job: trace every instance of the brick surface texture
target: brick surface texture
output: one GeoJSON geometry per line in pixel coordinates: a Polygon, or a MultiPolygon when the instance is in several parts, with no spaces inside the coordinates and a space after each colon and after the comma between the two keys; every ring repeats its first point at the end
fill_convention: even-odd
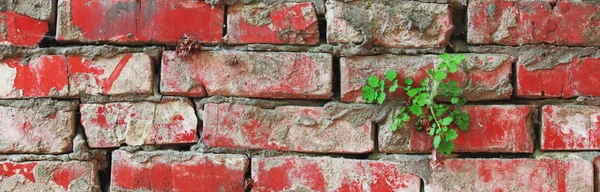
{"type": "MultiPolygon", "coordinates": [[[[277,0],[6,0],[0,2],[0,191],[233,191],[273,192],[278,191],[398,191],[421,192],[455,191],[600,191],[600,24],[600,2],[591,0],[408,0],[386,1],[358,0],[277,0]],[[448,73],[445,82],[455,82],[467,104],[458,108],[470,115],[470,123],[466,132],[451,124],[458,134],[451,155],[439,155],[427,125],[423,131],[416,128],[424,121],[413,117],[392,131],[396,111],[414,103],[404,89],[406,79],[413,80],[413,88],[432,75],[426,72],[441,66],[444,53],[465,55],[454,73],[448,73]],[[393,93],[388,93],[383,104],[369,103],[363,98],[363,89],[372,75],[383,80],[389,70],[395,71],[400,88],[393,93]]],[[[441,92],[432,101],[451,105],[455,100],[441,92]]],[[[384,87],[394,84],[386,80],[384,87]]]]}

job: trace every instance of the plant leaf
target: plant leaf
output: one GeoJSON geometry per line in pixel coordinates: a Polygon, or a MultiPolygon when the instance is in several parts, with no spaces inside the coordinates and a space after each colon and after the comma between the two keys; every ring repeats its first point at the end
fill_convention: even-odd
{"type": "Polygon", "coordinates": [[[452,117],[445,117],[445,118],[441,120],[440,124],[444,125],[445,126],[446,126],[452,123],[453,119],[452,117]]]}
{"type": "Polygon", "coordinates": [[[452,97],[451,99],[451,103],[454,104],[456,104],[460,101],[459,98],[455,97],[452,97]]]}
{"type": "Polygon", "coordinates": [[[439,148],[439,146],[441,142],[441,137],[440,135],[436,135],[434,138],[433,142],[434,146],[434,148],[437,148],[435,149],[439,148]]]}
{"type": "Polygon", "coordinates": [[[409,108],[409,109],[411,112],[412,113],[416,116],[421,116],[423,112],[421,107],[417,105],[411,105],[409,108]]]}
{"type": "Polygon", "coordinates": [[[457,134],[456,130],[452,129],[449,129],[446,133],[445,137],[446,141],[448,141],[455,140],[458,136],[458,132],[457,134]]]}
{"type": "Polygon", "coordinates": [[[440,55],[440,58],[445,61],[448,61],[452,59],[452,56],[451,55],[447,53],[444,53],[440,55]]]}
{"type": "Polygon", "coordinates": [[[455,147],[454,143],[450,142],[442,142],[439,146],[438,150],[441,154],[446,155],[447,155],[451,154],[455,147]]]}
{"type": "Polygon", "coordinates": [[[392,70],[388,70],[386,74],[386,76],[387,80],[392,81],[395,79],[396,79],[397,75],[397,73],[396,72],[392,70]]]}
{"type": "Polygon", "coordinates": [[[413,83],[413,80],[411,78],[407,78],[405,81],[405,84],[410,85],[414,84],[413,83]]]}
{"type": "Polygon", "coordinates": [[[372,87],[378,87],[379,81],[378,77],[376,76],[370,76],[368,79],[368,85],[372,87]]]}
{"type": "Polygon", "coordinates": [[[444,71],[440,70],[436,72],[434,77],[435,77],[436,80],[440,81],[446,78],[447,77],[447,73],[444,71]]]}
{"type": "Polygon", "coordinates": [[[377,98],[377,102],[380,104],[382,104],[386,97],[386,93],[385,92],[381,92],[377,98]]]}
{"type": "Polygon", "coordinates": [[[395,80],[393,84],[389,89],[389,91],[390,93],[395,92],[398,87],[399,87],[397,82],[399,81],[395,80]]]}
{"type": "Polygon", "coordinates": [[[398,122],[395,120],[394,120],[391,125],[390,128],[391,131],[394,132],[397,130],[398,122]]]}

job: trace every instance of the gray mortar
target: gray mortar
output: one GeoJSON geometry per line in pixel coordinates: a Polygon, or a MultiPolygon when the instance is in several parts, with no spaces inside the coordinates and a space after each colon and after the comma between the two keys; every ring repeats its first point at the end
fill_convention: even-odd
{"type": "Polygon", "coordinates": [[[594,47],[568,47],[560,46],[538,45],[526,45],[518,47],[498,46],[494,45],[484,46],[465,46],[461,42],[457,42],[453,45],[461,45],[454,51],[461,52],[484,53],[499,53],[512,55],[514,62],[518,59],[520,63],[524,65],[525,69],[530,71],[544,69],[550,69],[558,65],[569,63],[575,58],[583,58],[587,57],[596,58],[600,58],[600,48],[594,47]]]}
{"type": "Polygon", "coordinates": [[[43,55],[66,55],[64,56],[75,55],[82,56],[93,60],[96,57],[100,57],[109,58],[122,53],[132,53],[143,52],[158,60],[162,54],[163,48],[154,46],[152,47],[135,48],[133,47],[120,47],[104,45],[102,46],[87,46],[65,47],[40,48],[32,49],[23,48],[11,46],[0,46],[0,60],[7,58],[23,58],[23,64],[30,60],[29,59],[43,55]]]}
{"type": "Polygon", "coordinates": [[[361,45],[356,45],[351,43],[349,44],[336,44],[338,45],[323,44],[316,46],[306,46],[284,45],[260,44],[254,44],[234,46],[217,46],[215,47],[203,46],[198,49],[200,51],[262,51],[285,52],[307,52],[330,53],[335,56],[348,56],[371,55],[387,54],[406,55],[413,55],[429,53],[440,54],[445,52],[445,48],[422,48],[416,49],[394,48],[380,47],[378,46],[368,47],[361,45]]]}
{"type": "Polygon", "coordinates": [[[432,167],[430,163],[431,157],[430,155],[415,155],[393,154],[379,154],[375,153],[371,155],[370,154],[369,159],[375,160],[396,162],[399,163],[398,169],[403,172],[413,174],[420,177],[425,180],[425,182],[429,181],[431,177],[432,167]]]}
{"type": "Polygon", "coordinates": [[[315,6],[316,12],[321,15],[325,13],[326,11],[324,4],[325,0],[205,0],[205,2],[211,5],[224,4],[228,5],[241,4],[261,3],[270,4],[280,4],[286,2],[298,3],[307,2],[312,2],[315,6]]]}

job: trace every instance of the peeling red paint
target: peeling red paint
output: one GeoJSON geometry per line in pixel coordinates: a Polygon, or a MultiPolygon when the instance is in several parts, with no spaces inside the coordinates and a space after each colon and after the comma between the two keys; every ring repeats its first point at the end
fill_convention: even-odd
{"type": "Polygon", "coordinates": [[[39,20],[20,14],[13,12],[10,11],[6,12],[0,12],[0,16],[2,19],[0,24],[6,29],[5,34],[0,35],[0,41],[7,43],[11,45],[27,47],[37,47],[38,43],[40,43],[46,34],[49,30],[47,21],[43,21],[39,20]],[[6,37],[6,39],[2,39],[2,35],[6,37]]]}
{"type": "Polygon", "coordinates": [[[131,0],[109,1],[96,0],[88,1],[74,1],[60,0],[59,5],[59,11],[66,11],[71,15],[59,14],[59,19],[62,28],[56,38],[61,41],[80,41],[84,42],[95,41],[106,41],[118,43],[135,43],[139,42],[146,43],[175,44],[183,34],[206,43],[214,44],[222,42],[222,26],[224,18],[224,9],[223,5],[212,6],[200,1],[186,0],[180,1],[158,0],[131,0]]]}
{"type": "Polygon", "coordinates": [[[254,106],[230,104],[205,104],[204,109],[204,123],[202,133],[203,143],[211,147],[243,148],[252,149],[263,149],[289,151],[328,153],[366,153],[373,150],[373,139],[371,138],[372,126],[370,119],[366,119],[358,125],[354,125],[349,121],[342,119],[337,119],[333,121],[328,120],[329,116],[322,107],[310,107],[292,106],[280,107],[273,109],[262,109],[254,106]]]}
{"type": "Polygon", "coordinates": [[[11,58],[2,60],[11,68],[16,68],[16,73],[13,86],[13,89],[20,91],[23,97],[37,97],[64,96],[68,91],[68,85],[66,59],[64,56],[54,55],[46,55],[33,58],[26,64],[21,63],[23,59],[17,58],[11,58]]]}
{"type": "Polygon", "coordinates": [[[573,159],[567,160],[543,159],[538,160],[534,159],[446,159],[444,164],[432,170],[431,179],[425,186],[425,191],[446,191],[453,190],[476,191],[587,191],[593,191],[594,182],[593,179],[593,167],[591,163],[586,161],[573,159]]]}
{"type": "Polygon", "coordinates": [[[600,119],[600,108],[593,106],[582,106],[574,105],[570,106],[552,105],[542,106],[542,125],[541,129],[542,133],[541,142],[541,150],[596,150],[600,149],[600,132],[597,130],[600,129],[600,125],[598,122],[600,119]]]}
{"type": "Polygon", "coordinates": [[[161,66],[160,89],[162,94],[199,97],[207,95],[211,96],[215,95],[260,98],[317,99],[328,99],[333,95],[332,88],[332,56],[328,54],[314,53],[268,52],[250,52],[208,51],[197,52],[186,58],[177,57],[174,51],[164,51],[163,56],[163,62],[161,66]]]}
{"type": "MultiPolygon", "coordinates": [[[[244,156],[240,155],[188,154],[191,158],[186,158],[169,160],[168,154],[162,154],[158,153],[144,162],[140,162],[132,157],[134,154],[118,150],[113,153],[113,158],[111,174],[111,190],[142,190],[165,191],[243,191],[243,183],[245,171],[247,168],[248,161],[244,156]]],[[[149,153],[147,152],[137,152],[140,153],[149,153]]]]}
{"type": "Polygon", "coordinates": [[[400,168],[401,164],[397,163],[381,161],[355,160],[337,158],[317,157],[271,157],[269,158],[252,158],[251,174],[254,181],[252,191],[277,191],[296,190],[329,191],[419,191],[421,182],[420,177],[406,173],[400,168]]]}
{"type": "MultiPolygon", "coordinates": [[[[533,138],[533,126],[530,119],[533,110],[531,106],[479,105],[462,106],[462,110],[470,115],[470,126],[468,131],[465,132],[457,130],[460,134],[454,142],[456,147],[454,152],[493,152],[516,153],[530,153],[534,151],[533,138]]],[[[417,131],[412,127],[413,123],[408,123],[398,131],[393,133],[389,130],[390,120],[380,127],[379,138],[379,151],[387,153],[425,153],[430,152],[433,147],[432,143],[432,139],[425,131],[417,131]]]]}
{"type": "Polygon", "coordinates": [[[318,25],[316,13],[314,5],[310,2],[304,3],[284,3],[280,5],[270,5],[258,6],[264,4],[243,5],[241,4],[228,7],[227,28],[227,44],[247,44],[258,43],[314,45],[318,43],[319,39],[318,25]],[[268,9],[271,13],[264,19],[265,25],[259,25],[248,23],[244,17],[260,18],[268,9]],[[270,18],[270,22],[266,23],[270,18]]]}

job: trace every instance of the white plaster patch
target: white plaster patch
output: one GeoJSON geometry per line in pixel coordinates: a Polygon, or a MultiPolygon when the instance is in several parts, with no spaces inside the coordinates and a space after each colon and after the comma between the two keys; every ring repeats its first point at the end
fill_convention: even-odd
{"type": "Polygon", "coordinates": [[[0,63],[0,97],[2,96],[6,96],[12,92],[14,84],[14,80],[16,76],[16,69],[14,68],[9,67],[6,63],[0,63]]]}
{"type": "Polygon", "coordinates": [[[565,118],[570,120],[564,124],[561,129],[561,133],[566,134],[570,134],[576,136],[573,138],[580,138],[587,139],[589,138],[588,131],[588,127],[586,122],[589,121],[589,116],[587,116],[581,113],[577,113],[572,116],[565,118]]]}

